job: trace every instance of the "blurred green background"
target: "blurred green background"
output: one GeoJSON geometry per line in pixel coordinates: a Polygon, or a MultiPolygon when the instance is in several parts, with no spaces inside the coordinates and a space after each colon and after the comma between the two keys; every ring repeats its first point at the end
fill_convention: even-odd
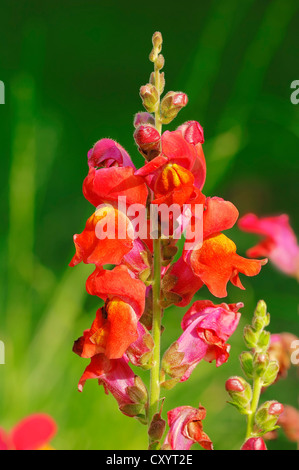
{"type": "MultiPolygon", "coordinates": [[[[299,79],[298,60],[298,36],[299,6],[297,0],[251,0],[199,1],[192,4],[166,1],[160,3],[83,0],[62,1],[3,0],[1,4],[0,79],[5,83],[6,103],[0,106],[1,158],[1,226],[0,230],[1,296],[0,339],[6,343],[6,365],[0,365],[0,427],[10,428],[25,415],[39,411],[51,414],[60,428],[52,444],[59,449],[144,449],[147,444],[146,429],[136,421],[120,414],[113,396],[106,396],[95,380],[87,383],[83,393],[77,393],[77,382],[88,362],[72,353],[72,343],[91,323],[99,302],[85,293],[85,281],[92,268],[83,264],[71,269],[67,266],[74,252],[72,235],[81,232],[93,208],[82,196],[82,183],[87,171],[86,153],[95,141],[103,137],[110,137],[121,143],[129,151],[137,167],[143,163],[133,140],[133,115],[142,109],[138,88],[147,82],[153,65],[148,61],[153,31],[161,30],[164,40],[166,90],[185,91],[189,97],[189,104],[168,128],[172,130],[186,120],[196,119],[204,126],[206,142],[204,146],[208,169],[205,194],[221,196],[234,202],[242,215],[250,210],[260,215],[288,213],[295,232],[299,235],[298,204],[298,181],[299,107],[290,103],[291,81],[299,79]]],[[[242,278],[246,291],[230,286],[227,302],[243,301],[245,305],[240,326],[229,342],[232,346],[230,360],[218,369],[213,364],[201,363],[188,381],[165,393],[165,410],[180,405],[197,406],[200,401],[208,410],[204,428],[213,441],[216,449],[239,449],[243,441],[245,430],[245,419],[226,403],[225,380],[231,375],[241,374],[238,356],[243,349],[242,328],[250,320],[257,300],[264,298],[271,312],[271,332],[289,331],[299,335],[298,310],[298,283],[278,272],[269,263],[256,278],[242,278]]],[[[299,380],[294,367],[286,379],[269,388],[262,397],[298,406],[299,380]]],[[[178,337],[184,309],[170,308],[164,315],[163,350],[178,337]]],[[[228,235],[237,243],[239,254],[243,254],[258,239],[233,228],[228,235]]],[[[288,443],[280,431],[278,441],[267,444],[272,449],[294,449],[296,445],[288,443]]],[[[195,298],[213,298],[204,287],[195,298]]]]}

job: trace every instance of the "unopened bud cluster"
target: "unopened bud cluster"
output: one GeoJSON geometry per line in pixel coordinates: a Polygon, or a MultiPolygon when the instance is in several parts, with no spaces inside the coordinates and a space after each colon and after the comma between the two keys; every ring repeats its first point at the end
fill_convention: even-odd
{"type": "MultiPolygon", "coordinates": [[[[270,333],[263,329],[270,324],[270,316],[267,311],[267,307],[264,301],[259,301],[255,310],[251,325],[247,325],[244,329],[244,339],[246,344],[252,351],[244,351],[240,356],[240,361],[242,369],[247,378],[253,381],[255,388],[258,384],[259,394],[263,387],[267,387],[275,382],[279,370],[279,366],[277,360],[270,360],[268,352],[270,337],[270,333]]],[[[253,436],[261,436],[267,432],[274,430],[278,419],[283,410],[283,406],[276,401],[269,401],[260,406],[257,410],[253,408],[253,397],[254,389],[246,380],[241,377],[234,376],[228,379],[226,383],[226,389],[231,398],[230,404],[236,407],[240,413],[254,418],[253,423],[253,436]]]]}
{"type": "MultiPolygon", "coordinates": [[[[160,72],[164,68],[165,61],[164,57],[161,53],[162,47],[162,37],[160,32],[155,32],[152,39],[153,48],[149,56],[150,61],[154,63],[155,70],[151,73],[150,78],[148,83],[140,88],[140,94],[143,105],[149,113],[155,113],[159,112],[161,124],[169,124],[177,115],[181,109],[187,105],[188,101],[187,95],[185,93],[172,91],[168,92],[160,103],[160,97],[164,90],[165,86],[165,79],[164,72],[160,72]]],[[[142,151],[142,146],[138,146],[142,151]]]]}

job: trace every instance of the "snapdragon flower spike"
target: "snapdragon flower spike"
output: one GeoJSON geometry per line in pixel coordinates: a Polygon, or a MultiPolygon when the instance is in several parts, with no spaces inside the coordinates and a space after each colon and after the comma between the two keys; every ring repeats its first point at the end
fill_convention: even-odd
{"type": "Polygon", "coordinates": [[[264,440],[260,437],[252,437],[247,440],[246,441],[241,448],[241,450],[267,450],[266,444],[265,444],[264,440]]]}
{"type": "Polygon", "coordinates": [[[134,373],[128,364],[128,358],[124,356],[118,359],[109,359],[103,354],[97,354],[91,358],[91,362],[86,368],[82,376],[79,381],[78,389],[81,393],[86,382],[88,379],[97,379],[99,384],[104,386],[105,391],[108,395],[109,391],[116,400],[122,413],[128,416],[135,416],[144,414],[144,406],[147,400],[147,392],[141,380],[134,373]]]}
{"type": "Polygon", "coordinates": [[[100,266],[107,264],[120,264],[124,256],[131,251],[133,247],[134,231],[133,227],[129,219],[125,214],[111,206],[107,205],[100,208],[87,220],[85,228],[81,234],[75,234],[73,239],[75,244],[76,252],[70,263],[71,268],[81,262],[88,264],[91,263],[100,266]],[[119,226],[123,236],[118,237],[119,226]]]}
{"type": "Polygon", "coordinates": [[[165,354],[162,361],[162,368],[163,372],[173,378],[182,382],[188,379],[196,366],[203,359],[209,362],[216,361],[217,368],[228,360],[230,347],[226,342],[236,329],[239,322],[240,316],[239,309],[243,307],[243,303],[214,305],[211,301],[196,301],[190,308],[183,317],[182,324],[183,333],[176,342],[172,344],[165,354]]]}
{"type": "Polygon", "coordinates": [[[88,157],[88,163],[89,167],[98,168],[104,167],[108,168],[111,166],[127,167],[131,167],[135,170],[135,166],[132,161],[129,155],[123,147],[115,141],[111,139],[107,138],[103,138],[95,143],[92,149],[90,149],[87,155],[88,157]]]}
{"type": "Polygon", "coordinates": [[[57,427],[55,422],[49,415],[41,413],[33,414],[21,420],[8,434],[4,429],[0,428],[0,450],[51,450],[50,442],[57,432],[57,427]]]}
{"type": "Polygon", "coordinates": [[[162,448],[164,450],[189,450],[194,443],[198,443],[202,447],[207,450],[213,450],[213,446],[212,442],[208,436],[203,430],[202,422],[206,415],[206,410],[201,406],[197,409],[190,406],[181,406],[167,412],[169,429],[162,448]]]}
{"type": "Polygon", "coordinates": [[[290,225],[288,215],[284,214],[278,216],[258,218],[255,214],[247,214],[242,217],[238,223],[240,229],[246,232],[255,233],[264,237],[258,244],[247,251],[247,255],[251,257],[268,257],[273,264],[281,271],[288,275],[299,279],[299,247],[296,236],[290,225]]]}

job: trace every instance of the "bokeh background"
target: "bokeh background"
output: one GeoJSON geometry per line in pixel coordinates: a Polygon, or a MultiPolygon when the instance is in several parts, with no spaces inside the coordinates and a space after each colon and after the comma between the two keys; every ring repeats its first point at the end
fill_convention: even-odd
{"type": "MultiPolygon", "coordinates": [[[[160,30],[164,38],[166,89],[187,92],[190,103],[168,128],[172,130],[186,120],[196,119],[204,126],[206,142],[204,146],[208,169],[205,193],[229,199],[238,207],[241,215],[249,211],[262,215],[288,213],[295,232],[299,234],[298,204],[298,181],[299,107],[290,102],[290,82],[299,78],[298,61],[298,38],[299,6],[297,0],[239,0],[183,2],[164,1],[154,4],[134,0],[130,2],[89,0],[40,1],[36,0],[1,0],[0,78],[6,85],[6,103],[0,107],[1,158],[0,189],[1,226],[0,230],[1,290],[0,339],[5,342],[6,364],[0,366],[0,426],[9,429],[24,416],[39,411],[51,414],[60,428],[52,444],[59,449],[144,449],[147,441],[146,429],[136,421],[119,414],[115,400],[93,381],[87,383],[83,393],[77,393],[77,383],[87,362],[72,353],[72,343],[91,323],[99,302],[85,293],[85,281],[92,268],[83,264],[71,269],[67,266],[74,252],[72,235],[82,231],[92,208],[82,195],[82,183],[87,171],[86,153],[99,138],[108,137],[115,139],[127,149],[138,167],[143,163],[133,140],[133,115],[142,109],[138,88],[147,82],[153,65],[148,61],[153,31],[160,30]]],[[[262,297],[267,303],[271,316],[271,332],[289,331],[299,336],[298,307],[298,282],[281,274],[268,264],[256,278],[244,278],[245,292],[230,285],[227,302],[243,301],[245,305],[240,325],[230,341],[232,346],[230,361],[217,370],[214,364],[201,363],[188,381],[165,393],[167,409],[180,405],[197,406],[200,401],[208,410],[204,428],[214,442],[215,449],[239,449],[243,441],[245,430],[245,419],[226,403],[225,380],[231,375],[241,374],[238,357],[244,346],[242,332],[244,325],[250,322],[256,302],[262,297]]],[[[286,379],[269,388],[262,397],[298,406],[299,380],[294,367],[286,379]]],[[[164,314],[163,350],[178,336],[184,309],[170,308],[164,314]]],[[[239,254],[243,255],[258,238],[233,228],[228,235],[237,243],[239,254]]],[[[294,449],[279,431],[279,440],[268,444],[270,449],[294,449]]],[[[214,299],[204,287],[195,298],[214,299]]]]}

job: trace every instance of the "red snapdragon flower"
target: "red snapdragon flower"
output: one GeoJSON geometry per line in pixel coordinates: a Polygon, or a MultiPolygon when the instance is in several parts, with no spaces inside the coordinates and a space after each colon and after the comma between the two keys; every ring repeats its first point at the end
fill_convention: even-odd
{"type": "Polygon", "coordinates": [[[116,359],[121,358],[129,346],[138,339],[138,321],[144,311],[145,301],[145,286],[143,282],[130,276],[127,266],[120,265],[116,267],[111,271],[98,268],[90,275],[86,283],[88,293],[95,295],[101,298],[105,301],[105,306],[99,309],[93,322],[90,329],[84,331],[83,335],[75,342],[73,350],[82,357],[89,358],[99,353],[103,353],[110,359],[116,359]]]}
{"type": "Polygon", "coordinates": [[[169,430],[165,439],[162,449],[169,450],[189,450],[194,443],[198,443],[202,447],[207,450],[213,450],[213,445],[211,440],[203,430],[202,421],[206,416],[206,410],[200,405],[198,409],[188,406],[181,406],[167,412],[168,420],[169,430]]]}
{"type": "Polygon", "coordinates": [[[93,206],[97,207],[101,204],[109,203],[110,204],[117,204],[119,197],[125,197],[126,199],[127,206],[134,204],[140,204],[145,205],[148,197],[148,191],[146,185],[141,177],[134,175],[134,169],[130,166],[125,167],[113,167],[97,169],[90,167],[89,172],[83,183],[83,193],[85,197],[93,206]]]}
{"type": "Polygon", "coordinates": [[[125,214],[111,206],[104,206],[100,208],[87,220],[85,228],[81,234],[76,234],[73,236],[76,252],[69,265],[72,267],[83,261],[86,264],[91,263],[97,266],[102,266],[106,264],[120,264],[124,256],[132,250],[133,246],[134,230],[129,219],[125,214]],[[121,239],[117,236],[120,223],[123,235],[121,239]]]}
{"type": "Polygon", "coordinates": [[[202,247],[197,250],[195,249],[188,253],[186,259],[190,264],[195,275],[199,277],[208,288],[213,295],[217,297],[227,297],[227,292],[226,287],[229,280],[234,285],[242,289],[244,289],[239,277],[239,272],[248,276],[255,276],[260,272],[261,268],[267,261],[266,259],[262,260],[249,260],[240,256],[236,252],[236,247],[235,243],[223,234],[219,233],[209,237],[203,243],[202,247]]]}
{"type": "MultiPolygon", "coordinates": [[[[184,247],[182,258],[172,265],[166,275],[166,281],[168,276],[174,280],[170,284],[169,290],[179,296],[176,305],[184,306],[188,304],[195,293],[204,283],[215,297],[225,297],[227,294],[226,286],[229,281],[239,288],[244,289],[239,277],[239,272],[249,276],[254,276],[258,274],[267,260],[249,260],[240,256],[236,252],[236,246],[233,241],[224,235],[222,231],[227,230],[234,226],[239,214],[235,206],[230,202],[218,197],[206,198],[204,207],[203,218],[203,241],[193,245],[188,241],[188,248],[184,247]]],[[[169,284],[166,282],[166,289],[169,284]]]]}
{"type": "Polygon", "coordinates": [[[268,257],[273,264],[281,271],[290,276],[299,278],[299,247],[296,236],[290,225],[288,215],[284,214],[278,216],[258,218],[255,214],[247,214],[242,217],[238,223],[240,229],[246,232],[255,233],[264,237],[258,244],[247,251],[248,256],[253,257],[260,257],[264,256],[268,257]]]}
{"type": "Polygon", "coordinates": [[[116,297],[129,304],[133,309],[138,319],[139,319],[144,310],[145,302],[145,294],[146,288],[143,282],[131,276],[127,267],[123,265],[119,265],[111,270],[107,270],[99,267],[89,276],[86,282],[86,288],[88,293],[99,297],[105,301],[111,300],[116,297]]]}
{"type": "Polygon", "coordinates": [[[36,414],[33,414],[23,419],[8,433],[0,427],[0,450],[51,450],[49,443],[56,433],[57,429],[56,424],[52,418],[45,414],[40,413],[36,414]]]}
{"type": "Polygon", "coordinates": [[[190,197],[195,193],[199,193],[203,186],[206,172],[205,161],[202,152],[197,149],[196,145],[187,141],[184,137],[182,132],[178,130],[171,132],[167,131],[162,134],[161,139],[161,154],[146,164],[134,173],[136,175],[145,177],[148,186],[154,191],[155,197],[155,203],[168,203],[169,205],[173,203],[182,204],[187,203],[190,197]],[[196,166],[196,173],[192,172],[196,166]]]}

